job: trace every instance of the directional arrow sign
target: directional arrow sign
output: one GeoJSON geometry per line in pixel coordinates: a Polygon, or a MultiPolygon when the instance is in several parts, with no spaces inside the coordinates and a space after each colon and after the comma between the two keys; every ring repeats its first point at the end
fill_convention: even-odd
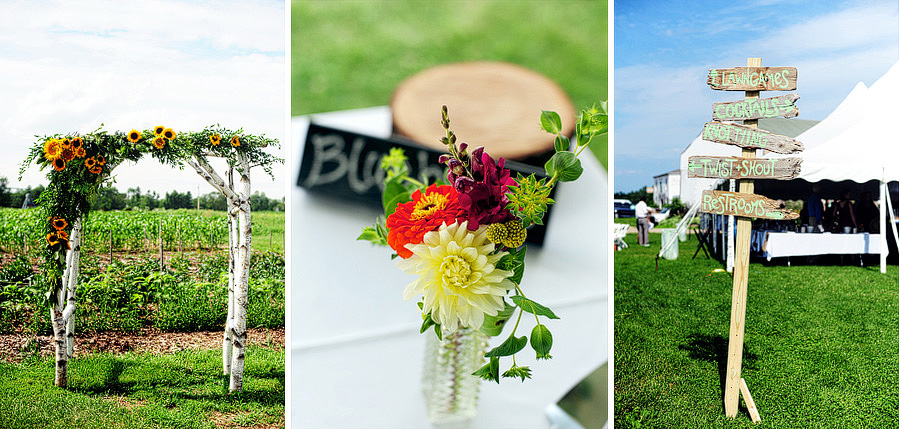
{"type": "Polygon", "coordinates": [[[787,158],[775,159],[707,156],[690,156],[687,169],[689,178],[746,179],[769,179],[788,180],[796,177],[800,171],[801,158],[787,158]]]}
{"type": "Polygon", "coordinates": [[[803,144],[795,139],[747,126],[710,121],[705,124],[701,139],[753,149],[764,149],[783,154],[790,154],[804,150],[803,144]]]}
{"type": "Polygon", "coordinates": [[[756,91],[773,90],[796,90],[797,69],[793,67],[738,67],[723,69],[709,69],[707,84],[714,90],[756,91]]]}
{"type": "Polygon", "coordinates": [[[771,118],[779,116],[786,118],[796,117],[800,110],[793,104],[800,96],[796,93],[791,93],[786,95],[776,97],[760,99],[749,98],[733,102],[720,102],[714,103],[712,107],[713,113],[713,120],[720,121],[753,120],[751,119],[771,118]]]}
{"type": "Polygon", "coordinates": [[[787,209],[782,208],[775,201],[759,195],[754,194],[720,191],[704,190],[702,195],[700,212],[722,215],[731,215],[743,217],[760,218],[779,220],[799,218],[798,214],[787,209]]]}

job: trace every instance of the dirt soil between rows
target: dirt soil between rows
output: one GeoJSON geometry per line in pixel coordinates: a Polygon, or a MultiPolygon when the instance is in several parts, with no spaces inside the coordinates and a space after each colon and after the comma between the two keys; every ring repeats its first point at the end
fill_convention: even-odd
{"type": "MultiPolygon", "coordinates": [[[[129,352],[160,354],[173,353],[184,349],[207,350],[222,348],[223,331],[175,332],[163,332],[153,329],[147,329],[140,332],[127,334],[115,332],[91,333],[76,333],[75,342],[75,357],[102,352],[118,354],[129,352]]],[[[26,357],[38,354],[42,358],[54,355],[53,337],[49,335],[32,335],[20,333],[0,335],[0,361],[11,363],[19,363],[26,357]]],[[[254,328],[247,330],[248,344],[283,350],[285,329],[254,328]]]]}

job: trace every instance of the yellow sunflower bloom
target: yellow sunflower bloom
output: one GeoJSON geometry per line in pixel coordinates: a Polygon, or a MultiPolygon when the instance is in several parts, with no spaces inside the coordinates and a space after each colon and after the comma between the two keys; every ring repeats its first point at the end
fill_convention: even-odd
{"type": "Polygon", "coordinates": [[[97,155],[96,158],[97,164],[101,166],[104,165],[105,165],[106,161],[104,156],[102,155],[97,155]]]}
{"type": "Polygon", "coordinates": [[[64,218],[60,217],[53,217],[51,224],[54,229],[58,231],[65,229],[68,225],[67,221],[64,218]]]}
{"type": "Polygon", "coordinates": [[[65,170],[66,162],[64,159],[60,158],[55,158],[57,159],[53,159],[52,163],[55,171],[62,171],[64,168],[65,170]]]}
{"type": "Polygon", "coordinates": [[[166,127],[159,125],[154,128],[154,134],[158,136],[162,135],[166,127]]]}
{"type": "Polygon", "coordinates": [[[102,166],[98,165],[93,166],[95,167],[90,168],[89,172],[95,174],[100,174],[102,171],[102,166]]]}
{"type": "Polygon", "coordinates": [[[230,141],[231,145],[235,147],[239,147],[241,145],[240,140],[238,136],[233,136],[230,141]]]}
{"type": "Polygon", "coordinates": [[[176,134],[173,129],[169,128],[166,128],[163,133],[163,136],[170,141],[176,138],[176,134]]]}
{"type": "Polygon", "coordinates": [[[51,161],[59,157],[62,150],[61,145],[57,139],[50,139],[45,142],[44,149],[44,154],[47,159],[51,161]]]}
{"type": "Polygon", "coordinates": [[[209,138],[213,146],[216,146],[220,144],[221,140],[221,136],[218,134],[213,134],[209,136],[209,138]]]}
{"type": "Polygon", "coordinates": [[[162,149],[166,144],[166,140],[163,136],[159,136],[155,138],[154,138],[153,142],[154,146],[158,149],[162,149]]]}
{"type": "Polygon", "coordinates": [[[61,150],[60,158],[64,159],[67,162],[72,160],[75,156],[75,151],[70,148],[72,147],[63,147],[62,152],[61,150]]]}
{"type": "Polygon", "coordinates": [[[58,244],[59,242],[56,232],[52,232],[48,234],[47,233],[46,239],[48,242],[50,246],[54,246],[58,244]]]}
{"type": "Polygon", "coordinates": [[[61,140],[61,144],[63,149],[70,149],[71,147],[71,143],[69,139],[67,138],[65,138],[61,140]]]}
{"type": "Polygon", "coordinates": [[[84,158],[86,155],[86,153],[83,147],[80,147],[73,149],[76,157],[79,158],[84,158]]]}
{"type": "Polygon", "coordinates": [[[514,272],[496,269],[496,264],[507,252],[492,253],[496,246],[487,239],[487,226],[483,225],[475,231],[468,231],[467,222],[459,223],[455,222],[450,225],[444,224],[435,231],[426,233],[421,244],[407,244],[406,248],[414,253],[408,260],[400,258],[397,264],[399,268],[409,274],[419,275],[417,279],[406,286],[402,296],[408,300],[421,293],[424,298],[423,313],[431,313],[433,319],[449,332],[454,332],[459,327],[481,328],[485,314],[493,316],[505,308],[503,298],[515,285],[509,278],[514,272]]]}
{"type": "Polygon", "coordinates": [[[137,143],[141,138],[141,132],[135,129],[133,129],[127,134],[127,139],[133,143],[137,143]]]}
{"type": "Polygon", "coordinates": [[[82,147],[83,145],[83,139],[79,137],[75,137],[71,138],[70,142],[73,149],[77,149],[82,147]]]}
{"type": "Polygon", "coordinates": [[[96,164],[97,162],[95,158],[94,157],[90,157],[86,159],[84,163],[85,167],[89,169],[93,168],[96,164]]]}

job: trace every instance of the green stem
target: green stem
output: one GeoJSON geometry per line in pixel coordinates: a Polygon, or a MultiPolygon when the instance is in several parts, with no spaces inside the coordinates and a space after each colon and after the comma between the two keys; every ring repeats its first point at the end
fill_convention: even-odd
{"type": "Polygon", "coordinates": [[[427,188],[425,184],[419,181],[408,176],[404,176],[403,179],[404,180],[415,185],[417,187],[421,189],[427,188]]]}

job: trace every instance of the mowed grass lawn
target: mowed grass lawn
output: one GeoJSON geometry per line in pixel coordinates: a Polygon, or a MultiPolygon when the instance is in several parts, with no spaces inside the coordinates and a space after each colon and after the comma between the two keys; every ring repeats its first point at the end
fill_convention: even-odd
{"type": "Polygon", "coordinates": [[[43,428],[58,427],[107,429],[120,428],[159,428],[284,427],[284,350],[248,346],[243,392],[228,395],[227,381],[221,374],[221,350],[185,351],[163,355],[125,353],[121,355],[97,354],[76,358],[69,363],[69,388],[61,389],[53,386],[54,364],[52,358],[27,360],[20,364],[0,363],[0,428],[43,428]]]}
{"type": "Polygon", "coordinates": [[[726,272],[713,272],[722,265],[701,255],[691,261],[697,243],[695,237],[680,245],[679,260],[659,260],[659,270],[654,270],[654,259],[660,249],[660,234],[651,234],[651,248],[637,247],[634,233],[625,239],[631,247],[615,253],[614,370],[614,414],[616,428],[695,428],[699,427],[794,428],[886,428],[898,426],[898,266],[888,266],[887,274],[880,274],[878,266],[764,266],[755,262],[750,265],[742,373],[763,420],[760,424],[752,424],[742,399],[736,420],[724,417],[723,397],[733,278],[726,272]]]}

